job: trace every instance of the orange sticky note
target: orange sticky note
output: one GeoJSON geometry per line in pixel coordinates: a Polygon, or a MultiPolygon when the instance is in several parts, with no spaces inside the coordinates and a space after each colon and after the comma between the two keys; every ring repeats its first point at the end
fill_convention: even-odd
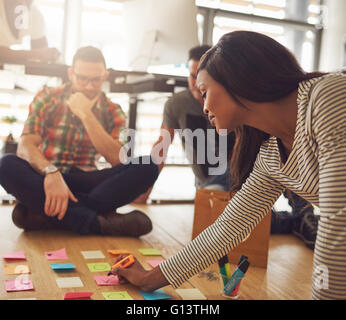
{"type": "Polygon", "coordinates": [[[29,274],[30,272],[29,266],[27,265],[4,265],[4,271],[6,275],[12,275],[25,274],[29,274]]]}
{"type": "Polygon", "coordinates": [[[132,253],[126,250],[107,250],[108,253],[112,255],[118,256],[119,255],[128,255],[132,253]]]}

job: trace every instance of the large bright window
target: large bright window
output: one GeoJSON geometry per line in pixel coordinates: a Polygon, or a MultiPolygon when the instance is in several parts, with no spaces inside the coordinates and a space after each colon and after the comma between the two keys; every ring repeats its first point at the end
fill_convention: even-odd
{"type": "Polygon", "coordinates": [[[57,48],[62,51],[63,38],[63,34],[62,29],[63,31],[64,17],[64,10],[65,0],[35,0],[35,3],[44,16],[46,27],[46,34],[49,46],[57,48]]]}
{"type": "Polygon", "coordinates": [[[196,0],[196,4],[203,7],[207,7],[210,10],[215,9],[216,14],[213,20],[212,40],[212,44],[216,44],[223,34],[237,30],[246,30],[259,32],[267,35],[273,38],[288,48],[297,58],[305,71],[313,71],[315,67],[316,56],[315,58],[316,33],[314,29],[314,24],[320,23],[320,5],[319,0],[215,0],[196,0]],[[282,23],[289,20],[289,23],[282,23]]]}
{"type": "Polygon", "coordinates": [[[237,30],[246,30],[259,32],[271,37],[289,49],[293,53],[294,53],[304,70],[308,71],[312,71],[314,67],[313,63],[315,51],[314,52],[315,34],[311,31],[303,31],[267,23],[262,23],[216,16],[214,20],[213,40],[213,44],[216,44],[223,34],[237,30]]]}
{"type": "Polygon", "coordinates": [[[281,19],[288,19],[305,21],[312,24],[318,23],[319,19],[320,0],[196,0],[197,5],[205,7],[249,14],[266,17],[281,19]]]}
{"type": "Polygon", "coordinates": [[[126,50],[123,35],[124,35],[122,13],[122,3],[117,2],[98,0],[83,0],[83,7],[81,25],[81,46],[89,45],[93,45],[102,50],[105,56],[108,66],[117,69],[125,69],[127,61],[126,58],[126,50]]]}

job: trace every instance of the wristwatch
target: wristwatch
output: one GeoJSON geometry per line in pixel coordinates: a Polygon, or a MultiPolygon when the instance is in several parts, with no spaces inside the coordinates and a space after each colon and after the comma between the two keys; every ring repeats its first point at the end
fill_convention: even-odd
{"type": "Polygon", "coordinates": [[[44,168],[44,174],[45,176],[51,173],[54,173],[58,171],[58,168],[56,166],[52,165],[48,165],[48,166],[44,168]]]}

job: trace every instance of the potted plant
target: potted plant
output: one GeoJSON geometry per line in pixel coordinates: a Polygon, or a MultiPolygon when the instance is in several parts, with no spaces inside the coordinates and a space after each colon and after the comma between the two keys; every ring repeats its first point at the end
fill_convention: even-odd
{"type": "Polygon", "coordinates": [[[8,136],[6,138],[5,143],[3,147],[2,153],[4,154],[9,153],[16,153],[17,149],[17,143],[14,138],[12,132],[12,127],[13,123],[17,122],[19,120],[14,116],[6,116],[1,119],[3,123],[4,122],[10,124],[10,132],[8,136]]]}

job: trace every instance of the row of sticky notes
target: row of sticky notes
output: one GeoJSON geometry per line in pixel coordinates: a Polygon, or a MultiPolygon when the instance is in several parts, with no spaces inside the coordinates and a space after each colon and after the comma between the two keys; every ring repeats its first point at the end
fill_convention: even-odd
{"type": "MultiPolygon", "coordinates": [[[[104,275],[100,276],[94,276],[94,279],[98,286],[110,286],[119,285],[119,280],[117,276],[111,275],[109,276],[104,275]]],[[[60,288],[73,287],[80,287],[84,285],[78,277],[73,277],[69,278],[58,278],[57,283],[60,288]]],[[[120,291],[118,292],[103,292],[102,294],[106,300],[134,300],[127,291],[120,291]]],[[[155,300],[170,299],[171,297],[162,290],[158,290],[152,293],[148,293],[140,291],[141,295],[147,300],[155,300]]],[[[98,263],[88,263],[87,266],[91,272],[107,272],[111,270],[110,264],[106,262],[102,262],[98,263]]],[[[92,293],[88,292],[82,292],[78,293],[68,293],[64,295],[64,300],[85,300],[90,299],[92,293]]],[[[103,259],[105,257],[101,251],[83,251],[81,252],[85,259],[103,259]]],[[[149,248],[150,249],[138,249],[144,255],[162,255],[158,250],[149,248]]],[[[108,253],[116,256],[124,254],[130,254],[130,252],[125,250],[108,250],[108,253]]],[[[61,267],[62,269],[72,267],[73,265],[58,264],[56,265],[50,265],[55,269],[61,267]]],[[[152,266],[155,267],[164,260],[151,260],[147,262],[152,266]]]]}
{"type": "MultiPolygon", "coordinates": [[[[183,300],[208,300],[196,287],[192,289],[177,289],[176,291],[183,300]]],[[[149,292],[139,291],[145,300],[159,300],[170,299],[171,297],[161,289],[159,289],[153,292],[149,292]]],[[[106,300],[134,300],[125,290],[121,292],[106,292],[102,293],[106,300]]]]}
{"type": "MultiPolygon", "coordinates": [[[[34,289],[32,281],[24,278],[13,280],[6,280],[6,291],[10,292],[15,291],[25,291],[34,289]]],[[[59,288],[66,288],[83,287],[84,285],[79,277],[66,277],[62,278],[57,278],[56,281],[59,288]]],[[[177,292],[184,300],[195,300],[206,299],[204,295],[197,289],[178,289],[177,292]]],[[[94,276],[94,280],[98,286],[113,286],[119,284],[119,278],[114,276],[101,275],[103,276],[94,276]]],[[[27,274],[31,272],[28,266],[20,264],[21,265],[5,265],[5,274],[27,274]]],[[[134,300],[125,290],[121,292],[106,292],[102,293],[106,300],[134,300]]],[[[139,291],[145,300],[154,300],[171,299],[162,289],[150,293],[139,291]]],[[[89,292],[69,292],[62,297],[66,300],[81,300],[90,299],[93,293],[89,292]]],[[[55,251],[45,252],[45,256],[47,260],[64,260],[68,259],[65,248],[55,251]]],[[[91,272],[106,272],[111,270],[110,264],[105,262],[99,263],[88,263],[87,266],[91,272]]],[[[50,265],[53,270],[58,272],[75,270],[75,266],[71,263],[62,264],[56,263],[50,265]]],[[[85,259],[103,259],[105,257],[101,251],[80,251],[85,259]]],[[[6,260],[26,260],[25,253],[23,251],[15,253],[5,254],[2,256],[6,260]]],[[[137,249],[143,255],[149,256],[162,255],[159,250],[153,248],[137,249]]],[[[107,250],[111,255],[130,254],[130,252],[123,250],[107,250]]],[[[154,268],[164,261],[162,258],[158,260],[149,260],[146,262],[154,268]]]]}
{"type": "MultiPolygon", "coordinates": [[[[6,280],[6,291],[10,292],[15,291],[20,291],[33,290],[33,284],[31,280],[25,279],[19,279],[15,280],[6,280]]],[[[204,300],[208,299],[196,288],[194,289],[177,289],[176,292],[180,295],[183,300],[204,300]]],[[[83,283],[81,281],[77,276],[72,278],[60,278],[56,279],[57,283],[60,288],[83,287],[83,283]]],[[[161,289],[155,291],[150,293],[142,291],[139,291],[145,300],[159,300],[168,299],[172,298],[161,289]]],[[[121,292],[106,292],[102,293],[106,300],[134,300],[125,290],[121,292]]],[[[76,293],[68,293],[64,295],[64,300],[77,299],[90,299],[92,293],[74,292],[76,293]]],[[[100,285],[117,285],[118,283],[115,276],[111,276],[110,279],[106,280],[100,276],[101,281],[96,281],[100,285]],[[107,284],[100,284],[105,283],[107,284]]]]}
{"type": "MultiPolygon", "coordinates": [[[[68,259],[65,248],[55,251],[45,252],[45,256],[47,260],[66,260],[68,259]]],[[[83,251],[81,252],[85,259],[101,259],[106,258],[101,251],[95,250],[97,251],[83,251]]],[[[26,260],[25,256],[24,251],[14,253],[4,254],[2,256],[4,260],[26,260]]],[[[151,256],[162,255],[160,251],[154,248],[143,248],[138,250],[141,254],[147,256],[151,256]]],[[[125,250],[108,250],[109,253],[113,255],[130,254],[130,252],[125,250]]]]}

